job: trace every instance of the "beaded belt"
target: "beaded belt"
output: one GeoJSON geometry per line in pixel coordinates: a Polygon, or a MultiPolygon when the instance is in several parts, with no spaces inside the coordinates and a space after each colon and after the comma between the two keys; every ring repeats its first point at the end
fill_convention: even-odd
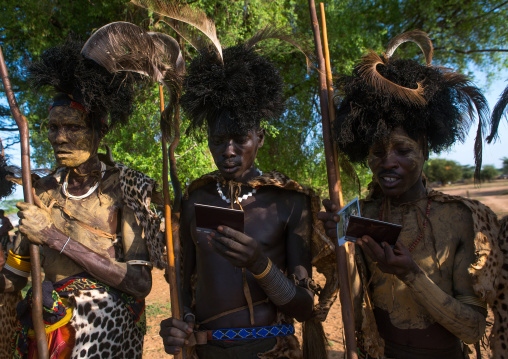
{"type": "Polygon", "coordinates": [[[267,338],[290,335],[295,333],[295,327],[291,324],[287,324],[283,325],[279,325],[259,327],[246,328],[224,329],[213,330],[207,331],[207,340],[226,340],[249,339],[258,339],[267,338]]]}

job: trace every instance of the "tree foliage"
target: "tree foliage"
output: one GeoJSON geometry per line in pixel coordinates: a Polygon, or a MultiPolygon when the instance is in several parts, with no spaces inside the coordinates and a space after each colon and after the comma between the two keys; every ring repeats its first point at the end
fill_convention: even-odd
{"type": "Polygon", "coordinates": [[[424,166],[424,172],[430,182],[440,182],[444,185],[450,182],[454,182],[462,178],[463,168],[456,162],[451,160],[441,159],[432,159],[426,162],[424,166]]]}
{"type": "Polygon", "coordinates": [[[499,174],[499,171],[492,165],[484,165],[481,171],[480,176],[481,180],[490,182],[493,179],[499,174]]]}
{"type": "MultiPolygon", "coordinates": [[[[436,49],[434,63],[466,70],[476,65],[493,73],[506,66],[505,48],[508,21],[507,1],[413,0],[382,0],[376,1],[332,0],[326,2],[328,34],[334,74],[348,73],[367,48],[382,51],[390,39],[403,31],[420,29],[429,33],[436,49]]],[[[158,22],[158,16],[136,7],[125,0],[38,0],[12,1],[2,0],[0,10],[0,41],[18,100],[30,122],[33,157],[38,166],[53,166],[52,151],[46,139],[46,120],[50,97],[49,93],[33,93],[27,86],[25,79],[25,63],[37,57],[44,50],[61,42],[69,35],[85,39],[96,29],[112,21],[130,21],[151,30],[173,33],[158,22]]],[[[322,142],[316,69],[307,70],[305,58],[295,48],[277,41],[268,41],[259,45],[260,51],[276,63],[286,83],[287,110],[283,117],[271,124],[268,136],[258,158],[259,166],[264,170],[277,169],[305,184],[313,186],[326,195],[326,175],[322,142]]],[[[220,40],[224,46],[230,46],[253,35],[259,29],[270,24],[285,27],[307,41],[308,47],[313,48],[307,0],[190,0],[190,4],[202,9],[215,20],[220,40]]],[[[111,132],[103,142],[111,146],[115,159],[160,180],[162,164],[158,123],[159,108],[155,86],[143,86],[138,89],[138,105],[130,123],[111,132]]],[[[213,169],[213,164],[203,137],[195,138],[183,134],[177,153],[180,178],[185,182],[213,169]]],[[[418,46],[404,44],[396,55],[414,57],[420,56],[418,46]]],[[[346,200],[357,194],[351,178],[343,178],[346,200]]],[[[368,168],[359,166],[357,170],[364,188],[371,176],[368,168]]],[[[12,119],[0,109],[0,127],[12,127],[12,119]]],[[[187,61],[197,53],[187,44],[185,50],[187,61]]],[[[183,127],[188,122],[183,118],[183,127]]]]}
{"type": "Polygon", "coordinates": [[[504,157],[502,158],[503,164],[502,170],[504,174],[508,174],[508,157],[504,157]]]}

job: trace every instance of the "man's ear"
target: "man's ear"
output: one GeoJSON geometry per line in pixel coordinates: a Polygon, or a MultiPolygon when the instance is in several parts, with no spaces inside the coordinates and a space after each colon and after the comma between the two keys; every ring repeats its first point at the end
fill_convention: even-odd
{"type": "Polygon", "coordinates": [[[264,143],[265,135],[265,129],[262,128],[258,130],[256,134],[257,136],[258,144],[258,148],[262,147],[264,143]]]}

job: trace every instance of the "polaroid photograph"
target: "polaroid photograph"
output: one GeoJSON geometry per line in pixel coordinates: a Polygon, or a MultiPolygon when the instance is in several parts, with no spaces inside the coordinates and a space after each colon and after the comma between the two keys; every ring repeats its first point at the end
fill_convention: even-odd
{"type": "Polygon", "coordinates": [[[391,223],[352,215],[349,219],[345,236],[345,240],[355,242],[357,238],[368,235],[378,243],[386,242],[393,248],[403,227],[400,225],[391,223]]]}
{"type": "Polygon", "coordinates": [[[340,217],[340,221],[337,225],[337,235],[339,246],[344,244],[347,241],[346,234],[350,216],[356,216],[360,217],[359,199],[357,197],[354,199],[345,206],[337,213],[340,217]]]}

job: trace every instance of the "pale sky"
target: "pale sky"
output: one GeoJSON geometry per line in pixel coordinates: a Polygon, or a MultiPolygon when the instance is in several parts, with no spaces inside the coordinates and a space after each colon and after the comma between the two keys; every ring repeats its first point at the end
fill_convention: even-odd
{"type": "MultiPolygon", "coordinates": [[[[506,116],[502,117],[498,130],[499,139],[494,143],[488,144],[484,143],[482,161],[482,165],[493,165],[497,168],[502,168],[502,163],[501,159],[508,156],[508,121],[506,116]]],[[[438,156],[434,155],[430,158],[436,157],[453,160],[463,165],[474,165],[474,142],[476,134],[477,122],[471,128],[468,136],[464,144],[457,143],[448,152],[443,152],[438,156]]],[[[485,83],[477,82],[476,85],[483,89],[491,110],[493,109],[505,87],[508,85],[508,69],[501,72],[488,88],[485,83]]]]}

